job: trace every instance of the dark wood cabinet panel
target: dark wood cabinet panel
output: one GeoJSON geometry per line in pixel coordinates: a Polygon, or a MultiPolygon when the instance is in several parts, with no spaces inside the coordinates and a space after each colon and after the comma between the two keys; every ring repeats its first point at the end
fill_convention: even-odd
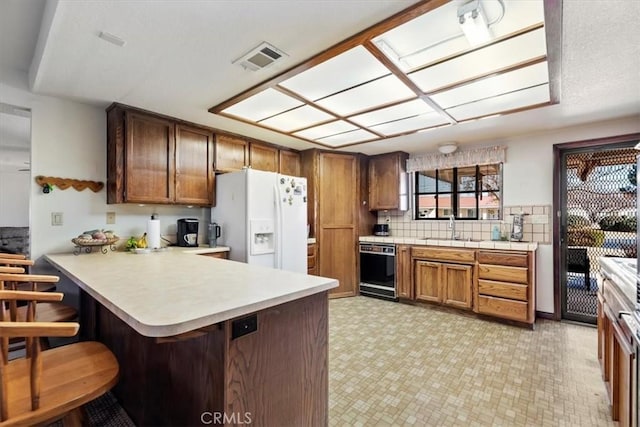
{"type": "Polygon", "coordinates": [[[214,201],[214,182],[215,176],[213,172],[213,133],[208,130],[182,125],[176,125],[176,141],[175,158],[176,188],[175,201],[178,203],[200,205],[212,205],[214,201]]]}
{"type": "Polygon", "coordinates": [[[348,155],[329,153],[321,153],[319,166],[320,186],[319,198],[321,202],[319,214],[326,225],[355,225],[357,221],[358,167],[357,160],[354,155],[348,155]]]}
{"type": "Polygon", "coordinates": [[[255,143],[251,143],[249,146],[249,163],[253,169],[261,170],[263,171],[278,172],[278,149],[274,147],[255,143]]]}
{"type": "Polygon", "coordinates": [[[319,275],[323,277],[330,277],[339,280],[339,286],[331,290],[331,296],[338,297],[355,296],[357,289],[356,265],[357,265],[355,244],[356,239],[355,234],[355,227],[322,227],[318,237],[320,243],[319,248],[319,275]]]}
{"type": "Polygon", "coordinates": [[[441,278],[442,264],[440,263],[428,261],[414,261],[415,289],[415,296],[416,300],[421,301],[435,302],[440,303],[442,300],[441,278]]]}
{"type": "Polygon", "coordinates": [[[408,153],[398,152],[374,156],[369,159],[369,210],[389,210],[406,209],[408,185],[406,174],[406,161],[408,157],[408,153]],[[401,201],[401,196],[405,198],[404,204],[401,201]]]}
{"type": "Polygon", "coordinates": [[[125,191],[124,198],[125,202],[150,203],[172,203],[174,196],[174,165],[173,161],[174,145],[174,123],[151,116],[129,112],[125,112],[126,139],[125,146],[125,191]]]}
{"type": "Polygon", "coordinates": [[[285,150],[279,150],[279,171],[281,174],[293,176],[301,176],[301,165],[300,154],[296,152],[285,150]]]}
{"type": "Polygon", "coordinates": [[[213,134],[211,130],[164,116],[116,103],[107,108],[107,203],[183,204],[188,205],[211,206],[214,200],[213,146],[213,134]]]}
{"type": "Polygon", "coordinates": [[[332,153],[315,150],[308,150],[301,153],[301,175],[307,179],[308,219],[312,236],[316,236],[316,263],[319,275],[339,280],[339,287],[330,291],[331,297],[351,296],[357,294],[358,276],[358,205],[360,185],[359,181],[360,173],[357,155],[332,153]]]}
{"type": "Polygon", "coordinates": [[[410,245],[396,245],[396,278],[397,294],[399,298],[403,299],[414,300],[414,295],[411,274],[411,268],[410,245]]]}
{"type": "Polygon", "coordinates": [[[218,134],[216,136],[215,163],[215,170],[219,172],[227,172],[240,170],[244,167],[249,165],[248,158],[248,144],[246,140],[228,135],[218,134]]]}

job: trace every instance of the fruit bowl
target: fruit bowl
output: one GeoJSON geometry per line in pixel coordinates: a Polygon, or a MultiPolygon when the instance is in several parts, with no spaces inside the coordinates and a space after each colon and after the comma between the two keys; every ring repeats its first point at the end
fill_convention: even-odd
{"type": "Polygon", "coordinates": [[[100,247],[100,251],[105,255],[108,251],[107,246],[113,251],[117,250],[115,244],[119,239],[119,237],[115,236],[107,239],[97,239],[79,238],[79,237],[71,239],[75,246],[73,253],[76,255],[80,254],[83,251],[87,253],[91,253],[94,247],[100,247]]]}

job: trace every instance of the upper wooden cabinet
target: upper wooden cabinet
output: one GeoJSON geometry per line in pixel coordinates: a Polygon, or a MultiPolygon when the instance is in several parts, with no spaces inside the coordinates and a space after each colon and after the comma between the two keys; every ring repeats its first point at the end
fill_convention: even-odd
{"type": "Polygon", "coordinates": [[[301,172],[301,163],[300,154],[296,152],[292,151],[284,150],[279,150],[279,173],[286,175],[293,176],[300,176],[301,172]]]}
{"type": "Polygon", "coordinates": [[[369,157],[369,209],[373,211],[378,210],[408,210],[408,178],[406,172],[406,161],[409,155],[403,151],[369,157]]]}
{"type": "Polygon", "coordinates": [[[180,204],[207,205],[212,205],[214,201],[214,184],[215,176],[212,165],[214,145],[212,132],[208,130],[190,126],[179,124],[176,127],[175,170],[175,201],[180,204]]]}
{"type": "Polygon", "coordinates": [[[229,135],[217,134],[216,137],[215,162],[215,170],[218,172],[227,172],[240,170],[244,167],[249,165],[248,144],[246,140],[229,135]]]}
{"type": "Polygon", "coordinates": [[[262,170],[263,171],[278,172],[278,149],[274,147],[266,145],[251,142],[249,148],[249,163],[252,169],[262,170]]]}
{"type": "Polygon", "coordinates": [[[117,104],[107,108],[107,203],[130,203],[181,204],[211,206],[214,199],[214,177],[212,168],[213,152],[213,133],[209,130],[193,126],[162,116],[117,104]]]}

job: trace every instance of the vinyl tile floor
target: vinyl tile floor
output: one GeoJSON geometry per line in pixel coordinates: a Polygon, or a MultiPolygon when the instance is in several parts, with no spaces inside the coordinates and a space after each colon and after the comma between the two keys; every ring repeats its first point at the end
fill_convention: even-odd
{"type": "Polygon", "coordinates": [[[610,417],[607,396],[597,360],[597,330],[591,327],[539,319],[534,330],[482,319],[474,315],[431,306],[401,304],[365,297],[330,300],[329,383],[329,426],[615,426],[610,417]]]}

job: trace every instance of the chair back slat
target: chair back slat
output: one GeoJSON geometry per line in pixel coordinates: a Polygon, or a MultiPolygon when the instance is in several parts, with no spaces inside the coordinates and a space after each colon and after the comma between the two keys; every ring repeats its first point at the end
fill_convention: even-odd
{"type": "Polygon", "coordinates": [[[0,258],[11,259],[27,259],[26,255],[22,254],[14,254],[10,253],[0,252],[0,258]]]}
{"type": "Polygon", "coordinates": [[[25,269],[21,267],[14,267],[0,266],[0,273],[20,274],[24,274],[25,273],[25,269]]]}
{"type": "Polygon", "coordinates": [[[8,258],[4,258],[0,256],[0,265],[9,266],[31,266],[35,265],[33,260],[23,259],[8,258]]]}

